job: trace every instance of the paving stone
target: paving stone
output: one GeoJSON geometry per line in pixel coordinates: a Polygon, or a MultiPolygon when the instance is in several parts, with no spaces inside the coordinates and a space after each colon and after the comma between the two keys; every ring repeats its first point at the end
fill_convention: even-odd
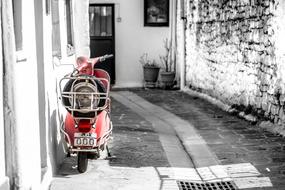
{"type": "Polygon", "coordinates": [[[243,189],[255,187],[261,188],[266,187],[272,187],[272,184],[269,178],[267,177],[261,177],[263,178],[257,177],[251,177],[249,178],[238,178],[234,179],[235,184],[237,185],[239,189],[243,189]]]}

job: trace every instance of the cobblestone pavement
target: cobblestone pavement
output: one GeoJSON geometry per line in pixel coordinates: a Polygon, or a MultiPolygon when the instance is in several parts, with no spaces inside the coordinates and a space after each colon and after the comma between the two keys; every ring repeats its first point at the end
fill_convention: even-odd
{"type": "Polygon", "coordinates": [[[165,167],[170,166],[168,162],[165,154],[159,141],[158,136],[154,130],[151,123],[147,121],[142,117],[135,113],[133,111],[114,100],[112,100],[112,121],[114,126],[113,133],[113,143],[110,144],[112,153],[117,157],[110,160],[110,165],[116,166],[139,167],[145,167],[149,166],[158,167],[165,167]]]}
{"type": "Polygon", "coordinates": [[[285,190],[285,138],[282,137],[263,130],[254,125],[249,124],[248,122],[231,115],[223,111],[206,101],[194,96],[178,91],[167,91],[154,89],[150,90],[133,89],[132,92],[159,106],[188,121],[195,126],[199,133],[207,143],[210,148],[217,156],[221,164],[252,163],[263,176],[269,177],[274,187],[269,189],[276,189],[285,190]]]}

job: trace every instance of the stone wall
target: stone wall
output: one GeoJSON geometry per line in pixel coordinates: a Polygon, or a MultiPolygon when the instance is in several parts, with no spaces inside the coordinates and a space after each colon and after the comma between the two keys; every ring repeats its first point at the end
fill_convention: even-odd
{"type": "Polygon", "coordinates": [[[285,3],[280,0],[205,0],[201,1],[197,0],[189,0],[186,7],[187,17],[186,42],[186,81],[191,88],[201,91],[221,100],[225,103],[241,108],[245,109],[250,113],[271,121],[281,124],[285,121],[284,107],[285,97],[285,40],[283,36],[285,36],[285,3]]]}

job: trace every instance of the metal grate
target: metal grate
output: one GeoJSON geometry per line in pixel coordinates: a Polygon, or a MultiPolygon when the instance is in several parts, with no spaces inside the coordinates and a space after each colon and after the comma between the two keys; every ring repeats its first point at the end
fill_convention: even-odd
{"type": "Polygon", "coordinates": [[[216,182],[197,182],[181,181],[177,181],[177,182],[179,189],[180,190],[235,190],[237,189],[233,181],[226,181],[220,182],[222,181],[216,182]]]}

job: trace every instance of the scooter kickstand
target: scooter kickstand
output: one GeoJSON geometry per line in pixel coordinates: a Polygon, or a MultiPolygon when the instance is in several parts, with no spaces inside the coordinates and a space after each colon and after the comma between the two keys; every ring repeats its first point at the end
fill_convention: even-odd
{"type": "Polygon", "coordinates": [[[111,159],[112,158],[116,158],[116,156],[112,156],[108,146],[107,144],[106,148],[108,157],[107,155],[107,158],[111,159]]]}
{"type": "Polygon", "coordinates": [[[108,145],[106,145],[106,149],[107,151],[108,157],[112,157],[109,149],[108,145]]]}

